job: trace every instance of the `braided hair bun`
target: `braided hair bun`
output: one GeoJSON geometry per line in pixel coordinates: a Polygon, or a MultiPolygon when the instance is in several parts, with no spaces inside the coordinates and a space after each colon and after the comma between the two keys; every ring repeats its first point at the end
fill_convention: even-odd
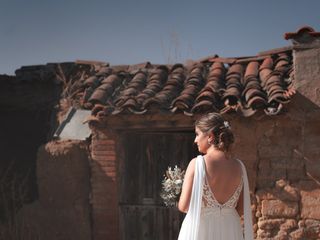
{"type": "Polygon", "coordinates": [[[195,125],[197,127],[204,133],[213,133],[213,144],[216,149],[226,152],[229,151],[230,147],[234,141],[234,136],[231,129],[229,122],[224,119],[220,114],[216,113],[209,113],[202,116],[198,119],[196,120],[195,125]]]}

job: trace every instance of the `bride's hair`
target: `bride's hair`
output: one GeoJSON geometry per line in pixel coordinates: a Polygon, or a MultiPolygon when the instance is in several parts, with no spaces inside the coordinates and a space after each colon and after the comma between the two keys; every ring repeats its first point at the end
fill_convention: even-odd
{"type": "Polygon", "coordinates": [[[214,147],[218,149],[219,150],[226,152],[229,150],[231,145],[234,141],[234,136],[231,130],[231,128],[228,121],[225,120],[220,114],[216,113],[209,113],[202,116],[198,119],[195,122],[195,126],[199,128],[203,133],[210,133],[212,132],[214,137],[213,142],[214,147]]]}

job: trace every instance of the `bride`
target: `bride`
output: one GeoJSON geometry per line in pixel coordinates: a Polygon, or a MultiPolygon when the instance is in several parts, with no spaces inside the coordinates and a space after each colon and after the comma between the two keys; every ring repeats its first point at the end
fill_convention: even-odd
{"type": "Polygon", "coordinates": [[[228,154],[229,149],[234,140],[232,132],[228,122],[224,120],[220,114],[214,113],[210,113],[203,116],[195,122],[195,127],[196,137],[194,141],[197,144],[199,152],[203,153],[189,163],[185,176],[181,194],[178,206],[179,210],[187,213],[181,227],[178,240],[253,240],[251,208],[248,181],[245,166],[240,160],[232,159],[228,154]],[[244,213],[244,229],[243,231],[239,217],[244,213]]]}

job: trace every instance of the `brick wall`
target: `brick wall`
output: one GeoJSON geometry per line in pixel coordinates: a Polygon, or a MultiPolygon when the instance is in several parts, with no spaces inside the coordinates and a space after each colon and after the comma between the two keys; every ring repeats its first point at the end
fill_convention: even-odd
{"type": "Polygon", "coordinates": [[[110,239],[114,240],[119,239],[119,227],[118,204],[118,193],[117,170],[115,146],[116,141],[115,136],[109,133],[96,130],[93,131],[91,150],[91,184],[92,188],[91,199],[92,208],[93,234],[93,240],[105,240],[110,239]]]}

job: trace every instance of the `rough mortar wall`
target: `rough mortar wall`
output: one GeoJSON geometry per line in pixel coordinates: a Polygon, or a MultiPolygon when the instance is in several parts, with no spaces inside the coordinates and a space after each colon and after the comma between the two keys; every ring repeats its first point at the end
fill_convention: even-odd
{"type": "Polygon", "coordinates": [[[89,203],[90,187],[90,172],[87,143],[79,141],[58,141],[56,142],[50,142],[45,145],[41,146],[38,152],[37,169],[39,199],[31,204],[25,205],[21,214],[25,221],[41,239],[52,240],[68,239],[69,240],[91,240],[91,208],[89,203]]]}

